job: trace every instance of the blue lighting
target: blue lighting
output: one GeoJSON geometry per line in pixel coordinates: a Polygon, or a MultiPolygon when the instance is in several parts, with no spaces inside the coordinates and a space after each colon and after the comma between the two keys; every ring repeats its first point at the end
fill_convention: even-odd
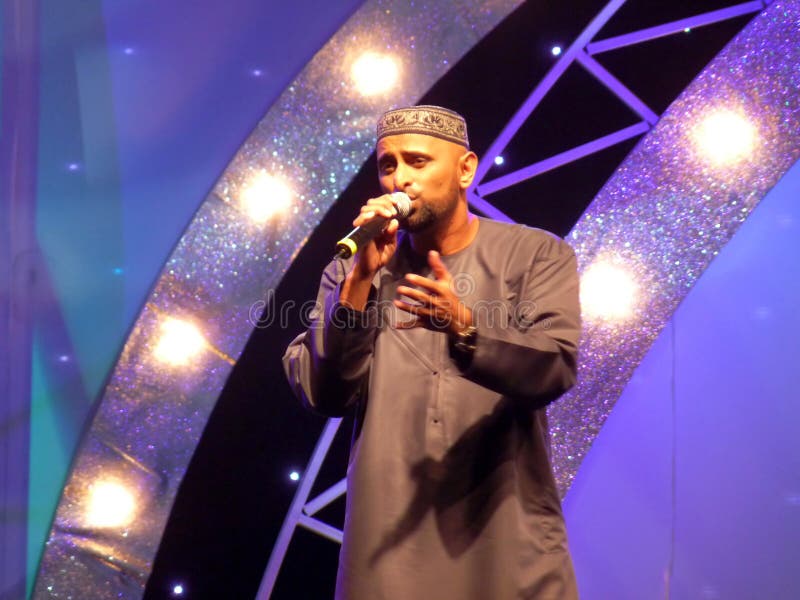
{"type": "Polygon", "coordinates": [[[173,596],[182,596],[184,592],[184,588],[182,584],[177,584],[172,588],[172,592],[173,596]]]}
{"type": "Polygon", "coordinates": [[[263,74],[263,70],[258,68],[256,68],[251,70],[251,74],[255,77],[261,77],[263,74]]]}
{"type": "Polygon", "coordinates": [[[559,56],[562,52],[562,48],[559,46],[553,46],[551,50],[552,55],[555,56],[559,56]]]}
{"type": "Polygon", "coordinates": [[[300,474],[296,471],[292,471],[289,476],[290,480],[294,481],[295,482],[299,480],[300,478],[300,474]]]}
{"type": "Polygon", "coordinates": [[[502,165],[504,162],[504,158],[501,156],[499,155],[495,157],[494,160],[495,165],[502,165]]]}
{"type": "Polygon", "coordinates": [[[123,51],[124,54],[129,56],[134,54],[135,52],[134,48],[130,47],[126,47],[123,51]]]}
{"type": "Polygon", "coordinates": [[[67,169],[72,172],[76,172],[76,171],[80,170],[80,164],[76,162],[72,162],[67,165],[67,169]]]}

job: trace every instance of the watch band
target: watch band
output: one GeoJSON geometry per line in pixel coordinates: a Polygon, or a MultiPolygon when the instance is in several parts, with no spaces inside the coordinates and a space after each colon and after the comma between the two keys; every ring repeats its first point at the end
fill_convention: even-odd
{"type": "Polygon", "coordinates": [[[477,340],[477,328],[471,325],[456,334],[454,345],[457,350],[463,353],[471,355],[475,352],[477,340]]]}

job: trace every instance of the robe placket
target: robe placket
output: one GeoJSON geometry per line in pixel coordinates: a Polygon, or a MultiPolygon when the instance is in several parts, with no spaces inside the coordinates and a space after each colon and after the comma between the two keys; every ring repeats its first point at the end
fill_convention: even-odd
{"type": "Polygon", "coordinates": [[[440,357],[438,361],[434,358],[435,370],[431,373],[433,392],[430,396],[432,400],[428,408],[429,417],[426,428],[427,445],[429,449],[429,454],[434,460],[439,461],[443,458],[448,448],[446,436],[446,428],[447,424],[441,395],[443,386],[441,381],[443,368],[441,362],[441,352],[438,348],[445,339],[445,334],[438,332],[430,332],[431,345],[435,347],[430,357],[440,357]]]}

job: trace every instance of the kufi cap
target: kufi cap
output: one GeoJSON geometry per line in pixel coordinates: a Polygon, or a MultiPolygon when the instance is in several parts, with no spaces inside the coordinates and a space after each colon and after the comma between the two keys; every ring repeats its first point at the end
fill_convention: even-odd
{"type": "Polygon", "coordinates": [[[465,119],[460,114],[445,108],[429,105],[416,106],[391,110],[384,113],[379,119],[377,125],[377,140],[387,136],[410,133],[434,136],[469,148],[469,144],[465,119]]]}

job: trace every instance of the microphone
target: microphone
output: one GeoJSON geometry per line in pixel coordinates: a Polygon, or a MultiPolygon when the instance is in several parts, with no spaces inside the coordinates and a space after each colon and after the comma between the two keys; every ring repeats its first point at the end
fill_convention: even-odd
{"type": "MultiPolygon", "coordinates": [[[[343,238],[336,243],[337,252],[333,258],[338,258],[347,259],[357,252],[357,250],[382,233],[390,219],[377,214],[371,220],[354,229],[343,238]]],[[[391,218],[404,219],[409,215],[411,210],[411,201],[408,195],[403,192],[395,192],[391,194],[393,204],[394,204],[398,214],[391,218]]]]}

